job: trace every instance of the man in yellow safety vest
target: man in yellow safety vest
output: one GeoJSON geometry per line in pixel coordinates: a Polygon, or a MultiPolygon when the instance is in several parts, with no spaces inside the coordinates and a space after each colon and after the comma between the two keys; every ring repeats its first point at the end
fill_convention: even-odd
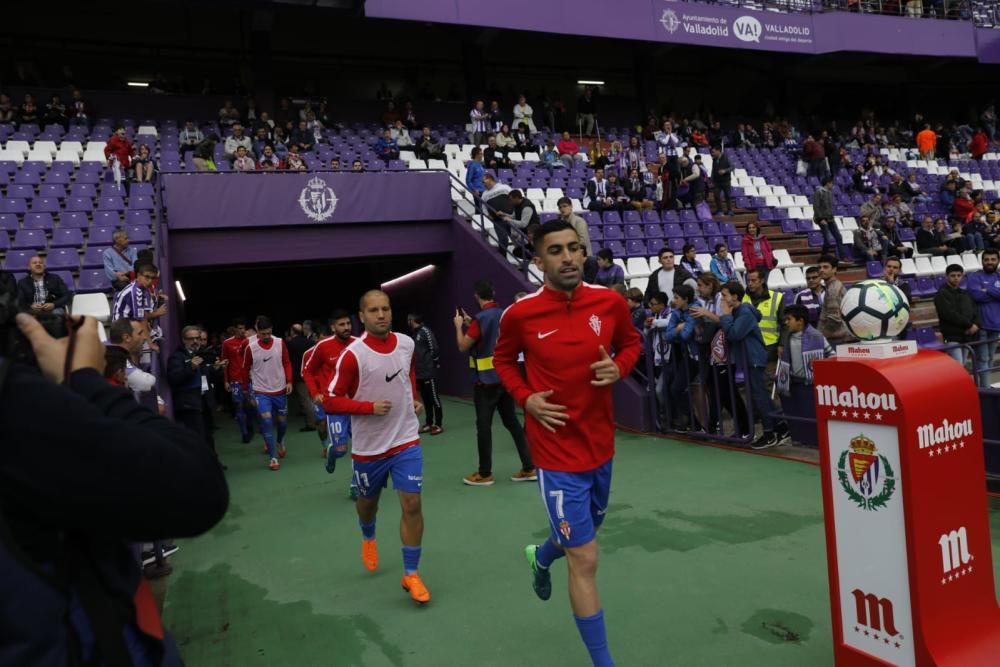
{"type": "Polygon", "coordinates": [[[749,303],[761,313],[759,325],[768,354],[768,361],[769,365],[777,363],[777,351],[780,338],[783,315],[783,294],[778,292],[768,289],[765,283],[765,270],[761,268],[755,268],[748,271],[747,280],[747,291],[743,299],[743,303],[749,303]]]}

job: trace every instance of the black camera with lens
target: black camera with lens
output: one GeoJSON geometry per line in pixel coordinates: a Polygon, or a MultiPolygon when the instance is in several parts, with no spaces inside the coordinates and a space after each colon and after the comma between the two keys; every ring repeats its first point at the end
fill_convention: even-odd
{"type": "Polygon", "coordinates": [[[16,315],[22,311],[37,319],[46,331],[54,338],[62,338],[68,336],[68,329],[65,317],[51,313],[39,313],[27,309],[19,308],[17,296],[17,281],[12,273],[0,270],[0,356],[14,362],[20,362],[35,365],[35,357],[30,343],[18,329],[15,320],[16,315]]]}

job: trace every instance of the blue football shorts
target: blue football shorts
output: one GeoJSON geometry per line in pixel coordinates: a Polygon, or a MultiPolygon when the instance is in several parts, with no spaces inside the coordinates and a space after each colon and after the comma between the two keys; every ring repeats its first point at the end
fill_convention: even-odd
{"type": "Polygon", "coordinates": [[[257,407],[259,413],[271,413],[272,419],[279,418],[287,418],[288,412],[287,396],[283,393],[279,395],[271,395],[259,393],[255,395],[257,407]]]}
{"type": "Polygon", "coordinates": [[[372,498],[378,496],[387,485],[391,474],[394,490],[411,493],[420,493],[422,485],[422,450],[420,445],[413,445],[390,457],[371,461],[353,461],[354,481],[361,497],[372,498]]]}
{"type": "Polygon", "coordinates": [[[549,520],[552,538],[555,543],[567,547],[581,546],[593,540],[606,514],[610,492],[613,461],[608,462],[593,470],[581,472],[561,472],[537,468],[538,482],[549,520]]]}
{"type": "Polygon", "coordinates": [[[351,436],[351,420],[349,415],[339,415],[325,414],[325,416],[329,438],[334,446],[342,447],[347,445],[351,436]]]}

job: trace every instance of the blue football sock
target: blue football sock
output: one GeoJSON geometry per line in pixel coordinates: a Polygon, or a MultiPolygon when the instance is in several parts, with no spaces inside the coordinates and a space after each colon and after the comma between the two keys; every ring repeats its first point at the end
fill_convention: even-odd
{"type": "Polygon", "coordinates": [[[272,419],[268,418],[260,418],[260,431],[267,445],[270,458],[277,458],[277,455],[275,442],[272,419]]]}
{"type": "Polygon", "coordinates": [[[287,429],[287,419],[279,419],[277,422],[277,442],[283,443],[284,439],[287,429]]]}
{"type": "Polygon", "coordinates": [[[418,571],[419,562],[421,554],[421,547],[403,546],[402,551],[404,567],[404,570],[407,575],[412,574],[418,571]]]}
{"type": "Polygon", "coordinates": [[[564,557],[565,551],[557,547],[550,537],[543,544],[539,546],[536,552],[536,563],[538,566],[546,569],[549,568],[554,560],[564,557]]]}
{"type": "Polygon", "coordinates": [[[235,407],[235,415],[240,429],[241,435],[245,438],[249,435],[247,415],[245,413],[241,405],[237,404],[235,407]]]}
{"type": "Polygon", "coordinates": [[[359,518],[359,524],[361,528],[364,539],[369,540],[375,539],[375,529],[376,525],[375,520],[367,524],[363,522],[359,518]]]}
{"type": "Polygon", "coordinates": [[[594,667],[614,667],[614,662],[610,654],[606,634],[603,609],[596,614],[588,617],[574,617],[576,623],[582,639],[590,654],[594,667]]]}

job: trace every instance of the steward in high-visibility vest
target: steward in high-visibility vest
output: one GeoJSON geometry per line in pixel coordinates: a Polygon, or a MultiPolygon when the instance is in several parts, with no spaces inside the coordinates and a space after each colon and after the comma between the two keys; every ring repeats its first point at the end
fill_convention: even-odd
{"type": "Polygon", "coordinates": [[[759,311],[762,317],[759,323],[765,346],[770,347],[777,345],[780,337],[781,320],[780,320],[783,303],[783,294],[775,291],[769,291],[766,286],[762,286],[762,292],[752,295],[748,290],[742,301],[751,305],[759,311]]]}

